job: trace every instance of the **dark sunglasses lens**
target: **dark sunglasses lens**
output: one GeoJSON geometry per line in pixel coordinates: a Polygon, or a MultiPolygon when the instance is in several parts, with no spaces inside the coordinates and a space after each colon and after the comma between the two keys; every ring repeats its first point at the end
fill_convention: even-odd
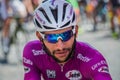
{"type": "Polygon", "coordinates": [[[49,34],[45,35],[45,39],[49,42],[52,43],[56,43],[57,42],[59,37],[61,38],[63,42],[68,41],[73,35],[73,34],[72,30],[70,30],[63,33],[59,34],[49,34]]]}
{"type": "Polygon", "coordinates": [[[69,40],[73,35],[73,33],[71,29],[70,31],[68,31],[62,34],[62,37],[61,35],[63,42],[64,40],[64,42],[69,40]]]}
{"type": "Polygon", "coordinates": [[[50,35],[46,35],[45,39],[49,42],[52,43],[56,43],[57,41],[57,35],[55,34],[48,34],[50,35]]]}

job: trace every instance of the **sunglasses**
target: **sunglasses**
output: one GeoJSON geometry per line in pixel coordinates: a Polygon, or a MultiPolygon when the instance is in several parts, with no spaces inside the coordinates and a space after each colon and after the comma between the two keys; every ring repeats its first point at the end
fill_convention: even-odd
{"type": "Polygon", "coordinates": [[[73,30],[68,30],[68,31],[58,34],[42,34],[45,36],[43,38],[50,43],[57,43],[60,38],[63,42],[64,42],[68,41],[73,35],[73,33],[74,35],[73,30]]]}

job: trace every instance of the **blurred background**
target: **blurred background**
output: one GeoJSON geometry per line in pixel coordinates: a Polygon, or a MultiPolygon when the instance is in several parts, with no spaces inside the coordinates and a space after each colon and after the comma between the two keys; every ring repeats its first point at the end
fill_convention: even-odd
{"type": "MultiPolygon", "coordinates": [[[[107,61],[109,66],[111,77],[112,75],[113,80],[120,80],[120,68],[119,70],[120,64],[119,60],[120,54],[120,1],[118,0],[66,0],[68,1],[72,4],[76,13],[78,19],[77,20],[79,27],[79,33],[77,37],[77,40],[86,42],[90,44],[97,49],[103,54],[107,61]]],[[[22,51],[24,46],[28,41],[32,40],[37,39],[35,35],[35,28],[32,19],[34,9],[40,4],[42,0],[0,0],[0,80],[23,80],[24,76],[24,74],[22,62],[22,51]]]]}

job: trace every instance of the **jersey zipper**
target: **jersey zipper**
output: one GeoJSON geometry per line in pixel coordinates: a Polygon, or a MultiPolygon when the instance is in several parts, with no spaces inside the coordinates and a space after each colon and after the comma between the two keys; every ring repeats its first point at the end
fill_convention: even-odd
{"type": "Polygon", "coordinates": [[[60,64],[61,70],[62,73],[64,69],[63,70],[64,65],[62,64],[60,64]]]}

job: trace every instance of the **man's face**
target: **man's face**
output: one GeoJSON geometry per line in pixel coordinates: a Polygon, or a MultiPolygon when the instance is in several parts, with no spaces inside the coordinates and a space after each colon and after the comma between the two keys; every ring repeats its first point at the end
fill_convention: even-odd
{"type": "Polygon", "coordinates": [[[74,41],[75,36],[74,35],[72,31],[72,27],[68,28],[60,30],[46,32],[43,34],[47,35],[45,40],[44,38],[43,41],[45,45],[50,52],[51,55],[57,59],[62,62],[66,60],[66,59],[70,53],[71,52],[74,41]]]}

